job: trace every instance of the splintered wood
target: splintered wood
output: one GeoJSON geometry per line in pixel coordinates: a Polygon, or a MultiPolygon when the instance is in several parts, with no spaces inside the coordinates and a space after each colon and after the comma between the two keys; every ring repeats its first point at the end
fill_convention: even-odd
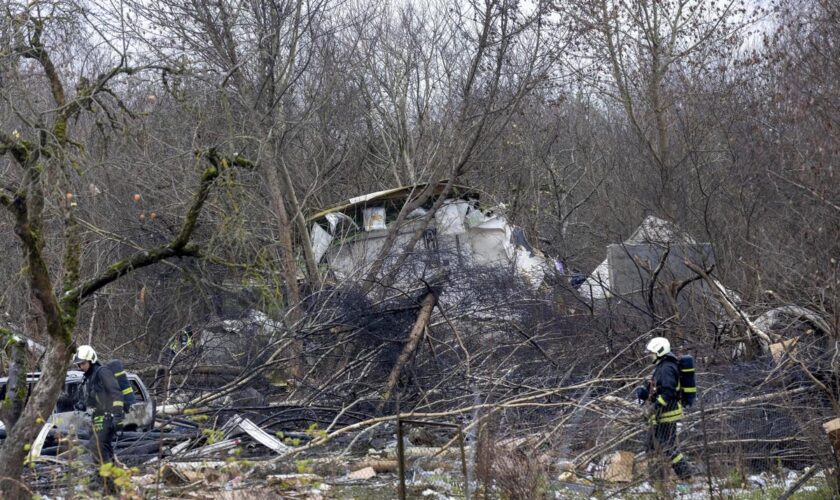
{"type": "Polygon", "coordinates": [[[783,356],[787,352],[793,352],[796,345],[799,340],[799,336],[777,343],[770,344],[769,349],[774,361],[777,363],[781,361],[783,356]]]}
{"type": "Polygon", "coordinates": [[[633,478],[633,469],[635,458],[634,453],[626,451],[616,451],[606,460],[606,468],[598,475],[600,479],[611,482],[632,482],[633,478]]]}
{"type": "Polygon", "coordinates": [[[372,478],[376,476],[376,472],[373,467],[369,466],[355,471],[347,475],[348,479],[355,480],[364,480],[372,478]]]}
{"type": "Polygon", "coordinates": [[[823,428],[827,434],[832,445],[835,450],[840,450],[840,418],[836,418],[823,424],[823,428]]]}

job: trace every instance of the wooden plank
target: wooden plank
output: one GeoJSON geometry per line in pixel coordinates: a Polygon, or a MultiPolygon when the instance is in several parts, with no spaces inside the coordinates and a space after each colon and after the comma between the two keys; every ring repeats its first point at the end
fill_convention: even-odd
{"type": "Polygon", "coordinates": [[[840,450],[840,418],[835,418],[823,424],[823,428],[828,436],[831,443],[835,450],[840,450]]]}
{"type": "Polygon", "coordinates": [[[378,459],[379,460],[365,460],[355,464],[359,469],[372,468],[376,473],[391,472],[396,471],[398,467],[398,463],[397,460],[378,459]]]}
{"type": "Polygon", "coordinates": [[[369,466],[355,471],[348,474],[347,478],[351,480],[366,480],[375,477],[377,473],[374,468],[369,466]]]}

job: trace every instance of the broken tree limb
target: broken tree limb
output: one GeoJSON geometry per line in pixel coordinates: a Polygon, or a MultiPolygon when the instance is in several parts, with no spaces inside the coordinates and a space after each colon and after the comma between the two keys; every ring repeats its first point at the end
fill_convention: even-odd
{"type": "Polygon", "coordinates": [[[391,472],[395,472],[398,468],[398,464],[397,460],[381,459],[367,459],[355,464],[355,467],[359,469],[368,468],[372,468],[376,473],[391,472]]]}
{"type": "Polygon", "coordinates": [[[691,270],[703,278],[714,292],[716,296],[726,312],[733,320],[743,322],[750,333],[754,335],[760,339],[762,347],[766,352],[769,348],[769,345],[781,339],[778,335],[766,332],[757,326],[748,317],[737,305],[718,280],[711,278],[706,271],[686,258],[683,263],[691,270]]]}
{"type": "Polygon", "coordinates": [[[389,375],[383,396],[383,400],[387,401],[390,397],[393,390],[396,386],[400,375],[404,367],[412,357],[423,336],[427,328],[433,309],[437,302],[437,295],[434,291],[430,290],[422,300],[420,310],[416,321],[409,335],[408,341],[404,347],[389,375]]]}
{"type": "Polygon", "coordinates": [[[812,477],[822,469],[818,466],[814,466],[804,474],[792,485],[781,495],[778,498],[778,500],[787,500],[812,477]]]}

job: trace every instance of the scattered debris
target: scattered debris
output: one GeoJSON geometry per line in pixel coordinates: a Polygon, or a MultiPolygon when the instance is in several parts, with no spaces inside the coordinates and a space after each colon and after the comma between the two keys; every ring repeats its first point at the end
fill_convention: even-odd
{"type": "Polygon", "coordinates": [[[161,481],[168,486],[179,486],[191,483],[189,478],[181,471],[177,468],[167,464],[162,467],[160,473],[161,481]]]}
{"type": "Polygon", "coordinates": [[[369,466],[355,471],[348,474],[347,479],[352,480],[366,480],[375,477],[377,473],[374,468],[369,466]]]}
{"type": "Polygon", "coordinates": [[[604,470],[599,471],[598,478],[609,482],[632,482],[635,459],[634,453],[627,451],[616,451],[605,460],[606,466],[604,470]]]}
{"type": "Polygon", "coordinates": [[[52,422],[48,422],[43,425],[31,447],[29,453],[26,457],[24,463],[27,464],[39,460],[41,457],[41,453],[47,438],[54,425],[52,422]]]}
{"type": "MultiPolygon", "coordinates": [[[[595,490],[595,486],[586,484],[582,484],[577,482],[569,482],[561,481],[557,486],[562,489],[567,490],[576,494],[587,496],[591,495],[595,490]]],[[[558,498],[562,498],[562,496],[558,496],[558,498]]]]}
{"type": "Polygon", "coordinates": [[[201,447],[190,451],[183,454],[183,458],[195,458],[212,455],[223,451],[235,448],[241,444],[241,439],[228,439],[201,447]]]}
{"type": "Polygon", "coordinates": [[[807,470],[806,470],[804,474],[792,484],[788,487],[784,493],[778,497],[778,500],[786,500],[789,498],[809,480],[820,470],[820,467],[814,466],[807,470]]]}
{"type": "MultiPolygon", "coordinates": [[[[449,448],[437,447],[411,446],[405,448],[404,455],[407,458],[434,457],[455,457],[459,452],[458,447],[447,447],[449,448]]],[[[396,456],[396,449],[389,450],[388,457],[396,456]]],[[[469,451],[469,446],[465,448],[469,451]]]]}
{"type": "Polygon", "coordinates": [[[840,418],[835,418],[823,424],[823,428],[828,436],[830,441],[832,445],[835,450],[840,450],[840,418]]]}
{"type": "Polygon", "coordinates": [[[289,451],[290,447],[284,444],[279,440],[271,436],[251,421],[236,414],[231,421],[236,426],[262,445],[278,453],[283,453],[289,451]]]}
{"type": "Polygon", "coordinates": [[[501,206],[490,210],[479,206],[479,192],[468,187],[453,185],[448,193],[443,195],[447,183],[443,182],[431,188],[433,194],[427,203],[398,220],[402,207],[427,188],[427,184],[412,185],[373,193],[353,198],[317,213],[308,219],[312,224],[310,235],[316,261],[326,260],[331,270],[339,280],[361,278],[372,266],[392,230],[397,232],[389,254],[399,255],[418,230],[424,232],[421,244],[443,265],[450,263],[498,266],[512,266],[518,275],[525,277],[534,289],[540,286],[547,271],[554,267],[544,255],[528,243],[523,230],[508,223],[501,206]],[[446,196],[431,219],[427,217],[433,203],[441,196],[446,196]]]}
{"type": "Polygon", "coordinates": [[[778,363],[783,359],[783,355],[787,352],[793,352],[794,349],[799,340],[799,336],[780,342],[774,343],[769,346],[769,349],[772,357],[775,362],[778,363]]]}
{"type": "Polygon", "coordinates": [[[397,471],[398,467],[398,460],[366,460],[355,465],[363,469],[369,468],[373,469],[376,473],[393,472],[397,471]]]}
{"type": "Polygon", "coordinates": [[[322,477],[318,475],[309,473],[298,473],[294,474],[279,474],[266,476],[265,480],[268,485],[273,486],[279,486],[284,489],[290,489],[311,486],[324,480],[322,477]]]}
{"type": "Polygon", "coordinates": [[[831,335],[832,330],[829,324],[815,312],[807,308],[791,304],[766,311],[753,321],[758,328],[765,330],[771,330],[779,327],[783,328],[788,327],[795,321],[801,321],[806,322],[825,335],[831,335]]]}

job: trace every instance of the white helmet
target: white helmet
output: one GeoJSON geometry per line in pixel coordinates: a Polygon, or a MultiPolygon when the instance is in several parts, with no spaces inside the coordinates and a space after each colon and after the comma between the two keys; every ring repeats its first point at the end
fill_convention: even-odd
{"type": "Polygon", "coordinates": [[[657,359],[670,353],[670,342],[666,338],[660,337],[655,337],[649,341],[646,347],[646,350],[651,353],[655,354],[657,359]]]}
{"type": "Polygon", "coordinates": [[[85,361],[92,363],[96,363],[98,358],[96,353],[94,349],[89,345],[81,345],[77,350],[74,361],[74,365],[85,361]]]}

